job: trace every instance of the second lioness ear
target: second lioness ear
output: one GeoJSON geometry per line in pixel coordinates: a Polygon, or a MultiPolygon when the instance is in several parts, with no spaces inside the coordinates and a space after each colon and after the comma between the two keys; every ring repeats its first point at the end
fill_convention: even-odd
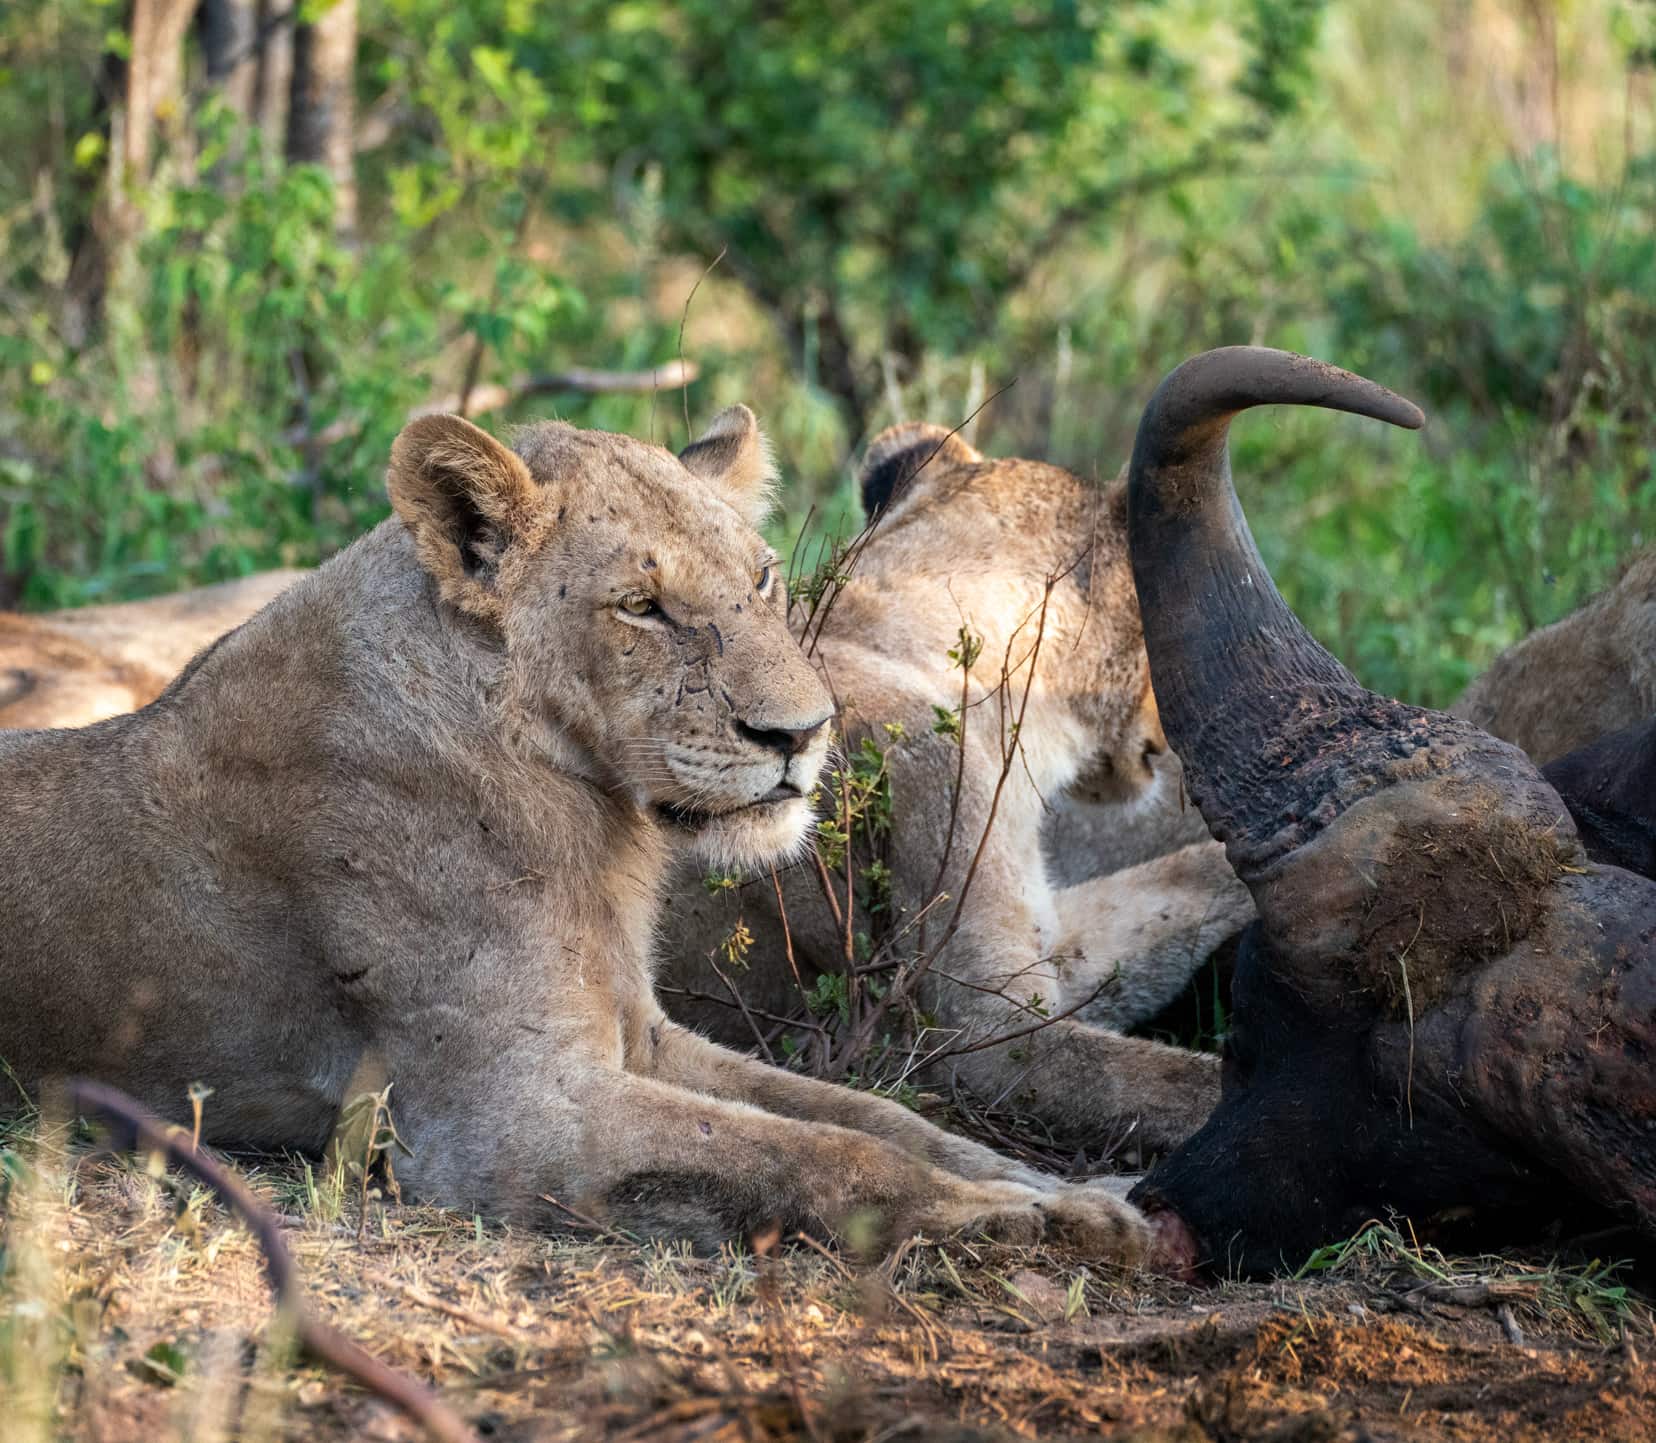
{"type": "Polygon", "coordinates": [[[499,615],[498,565],[507,548],[531,531],[537,511],[537,488],[523,460],[494,438],[457,415],[425,416],[408,423],[393,443],[386,485],[394,509],[412,536],[421,565],[437,581],[444,600],[483,617],[499,615]]]}
{"type": "Polygon", "coordinates": [[[869,443],[858,478],[867,520],[891,503],[923,469],[931,468],[940,472],[953,466],[980,462],[985,458],[952,429],[930,422],[904,422],[886,428],[869,443]]]}
{"type": "Polygon", "coordinates": [[[714,487],[727,501],[757,527],[771,510],[776,473],[769,443],[761,431],[753,412],[739,403],[717,414],[703,435],[680,452],[679,459],[687,469],[714,487]]]}

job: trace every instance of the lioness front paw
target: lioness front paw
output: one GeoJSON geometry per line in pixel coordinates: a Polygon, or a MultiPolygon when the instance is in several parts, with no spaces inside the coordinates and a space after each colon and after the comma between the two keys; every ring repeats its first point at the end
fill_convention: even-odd
{"type": "Polygon", "coordinates": [[[1044,1238],[1091,1257],[1132,1266],[1144,1263],[1150,1251],[1153,1233],[1140,1211],[1106,1185],[1062,1185],[1038,1204],[1046,1220],[1044,1238]]]}
{"type": "Polygon", "coordinates": [[[937,1210],[930,1222],[936,1231],[976,1234],[1013,1245],[1055,1244],[1097,1260],[1132,1265],[1142,1262],[1150,1251],[1151,1235],[1147,1222],[1135,1207],[1100,1186],[1062,1185],[1046,1191],[1004,1186],[990,1195],[958,1200],[937,1210]]]}

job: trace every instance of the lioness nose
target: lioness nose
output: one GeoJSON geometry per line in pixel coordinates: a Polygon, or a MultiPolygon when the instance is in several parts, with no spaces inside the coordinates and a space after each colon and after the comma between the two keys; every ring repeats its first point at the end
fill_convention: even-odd
{"type": "Polygon", "coordinates": [[[790,757],[801,753],[822,730],[830,718],[831,713],[801,725],[785,726],[769,724],[754,725],[736,718],[737,731],[747,740],[790,757]]]}

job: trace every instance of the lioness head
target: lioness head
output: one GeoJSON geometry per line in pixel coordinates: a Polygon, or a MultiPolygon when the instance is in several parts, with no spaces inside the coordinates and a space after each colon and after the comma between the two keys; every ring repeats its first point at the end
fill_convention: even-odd
{"type": "Polygon", "coordinates": [[[828,746],[829,696],[786,628],[786,594],[775,556],[755,528],[768,506],[771,475],[766,443],[746,406],[728,408],[681,455],[623,436],[546,422],[520,431],[510,449],[456,415],[429,416],[410,423],[393,444],[388,493],[443,601],[471,619],[482,642],[500,655],[504,704],[549,721],[581,751],[590,772],[719,865],[773,860],[801,845],[810,821],[808,801],[828,746]]]}
{"type": "MultiPolygon", "coordinates": [[[[951,630],[968,602],[955,578],[964,569],[995,580],[969,616],[993,655],[1037,623],[1047,638],[1039,657],[1042,688],[1064,703],[1079,725],[1088,755],[1065,791],[1073,801],[1138,811],[1164,800],[1179,772],[1160,725],[1127,552],[1124,484],[1096,488],[1057,466],[1013,458],[986,458],[951,429],[928,422],[904,422],[886,429],[869,444],[859,477],[865,511],[874,521],[874,535],[858,554],[858,571],[890,589],[887,567],[903,579],[931,576],[947,599],[941,612],[951,630]]],[[[898,626],[912,624],[894,610],[898,626]]]]}

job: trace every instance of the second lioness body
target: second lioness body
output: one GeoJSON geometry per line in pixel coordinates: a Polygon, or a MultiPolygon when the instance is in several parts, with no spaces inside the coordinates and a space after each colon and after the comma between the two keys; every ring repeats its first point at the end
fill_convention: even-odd
{"type": "MultiPolygon", "coordinates": [[[[869,887],[859,881],[850,932],[894,939],[889,959],[929,968],[921,996],[934,1024],[914,1045],[917,1060],[935,1054],[928,1080],[964,1084],[985,1101],[1010,1102],[1074,1148],[1131,1140],[1161,1150],[1199,1127],[1218,1097],[1218,1059],[1120,1033],[1173,999],[1212,949],[1251,921],[1254,906],[1214,841],[1198,841],[1117,873],[1061,887],[1042,854],[1042,834],[1059,808],[1077,800],[1127,834],[1143,820],[1157,827],[1178,804],[1150,681],[1126,548],[1122,487],[1092,487],[1057,466],[986,458],[941,427],[907,424],[877,437],[863,466],[865,501],[877,517],[841,588],[806,635],[812,660],[838,703],[849,751],[869,740],[882,752],[890,791],[889,894],[871,916],[869,887]],[[963,633],[981,650],[963,675],[963,633]]],[[[845,968],[844,878],[830,901],[815,866],[801,865],[709,892],[700,875],[686,875],[665,913],[670,1008],[732,1043],[754,1043],[753,1009],[778,1017],[800,1009],[800,984],[845,968]],[[753,937],[750,969],[734,975],[720,951],[739,919],[753,937]]]]}

